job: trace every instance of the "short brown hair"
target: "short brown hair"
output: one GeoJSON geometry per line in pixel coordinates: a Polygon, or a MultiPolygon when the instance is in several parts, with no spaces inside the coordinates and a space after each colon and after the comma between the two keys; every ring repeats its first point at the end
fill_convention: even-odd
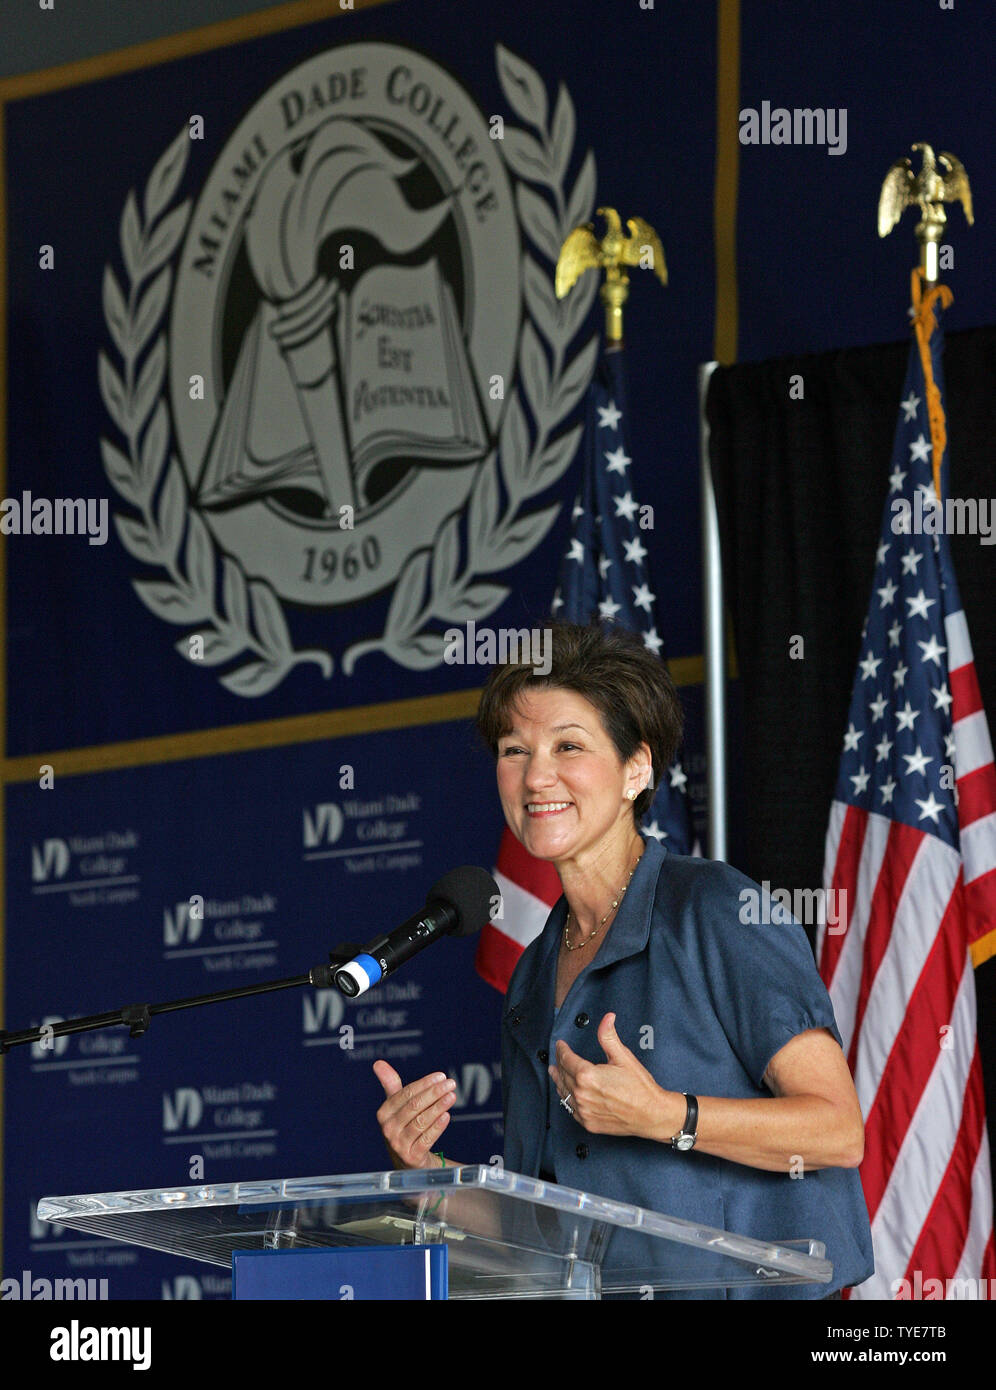
{"type": "Polygon", "coordinates": [[[663,662],[646,648],[638,634],[615,625],[604,629],[597,619],[585,626],[552,620],[546,625],[551,635],[552,656],[548,673],[538,673],[532,661],[510,662],[494,667],[484,686],[476,717],[476,728],[497,761],[499,739],[511,730],[513,708],[523,691],[539,688],[560,688],[576,692],[595,707],[622,763],[627,761],[644,741],[651,750],[652,774],[650,783],[632,803],[637,825],[654,800],[656,786],[675,757],[683,734],[683,712],[675,686],[663,662]]]}

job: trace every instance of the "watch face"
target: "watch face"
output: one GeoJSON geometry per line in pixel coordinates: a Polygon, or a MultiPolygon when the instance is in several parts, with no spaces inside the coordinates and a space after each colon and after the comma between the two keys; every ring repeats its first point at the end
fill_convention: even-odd
{"type": "Polygon", "coordinates": [[[689,1151],[694,1145],[696,1136],[683,1134],[676,1140],[676,1147],[681,1151],[689,1151]]]}

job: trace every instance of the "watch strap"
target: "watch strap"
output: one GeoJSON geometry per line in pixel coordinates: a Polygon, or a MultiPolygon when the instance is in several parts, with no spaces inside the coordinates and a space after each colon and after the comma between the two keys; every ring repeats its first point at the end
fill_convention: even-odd
{"type": "Polygon", "coordinates": [[[690,1093],[682,1092],[686,1099],[686,1113],[684,1122],[678,1133],[671,1138],[671,1148],[681,1151],[688,1151],[693,1147],[697,1137],[698,1105],[697,1097],[690,1093]]]}

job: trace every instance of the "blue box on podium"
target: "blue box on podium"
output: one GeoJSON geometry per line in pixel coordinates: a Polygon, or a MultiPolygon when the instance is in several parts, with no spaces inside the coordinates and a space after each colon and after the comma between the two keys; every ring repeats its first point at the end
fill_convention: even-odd
{"type": "Polygon", "coordinates": [[[236,1300],[427,1300],[448,1298],[448,1249],[444,1243],[431,1246],[387,1246],[300,1250],[233,1251],[232,1297],[236,1300]]]}

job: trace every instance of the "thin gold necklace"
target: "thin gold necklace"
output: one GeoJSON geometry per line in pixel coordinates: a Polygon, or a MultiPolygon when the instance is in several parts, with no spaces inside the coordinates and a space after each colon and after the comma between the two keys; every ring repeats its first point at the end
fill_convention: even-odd
{"type": "Polygon", "coordinates": [[[597,927],[590,934],[588,938],[572,946],[569,939],[569,924],[572,912],[569,908],[564,928],[564,945],[569,952],[586,947],[604,927],[609,917],[617,907],[628,887],[639,861],[639,856],[631,870],[626,883],[616,899],[612,903],[609,909],[597,927]]]}

